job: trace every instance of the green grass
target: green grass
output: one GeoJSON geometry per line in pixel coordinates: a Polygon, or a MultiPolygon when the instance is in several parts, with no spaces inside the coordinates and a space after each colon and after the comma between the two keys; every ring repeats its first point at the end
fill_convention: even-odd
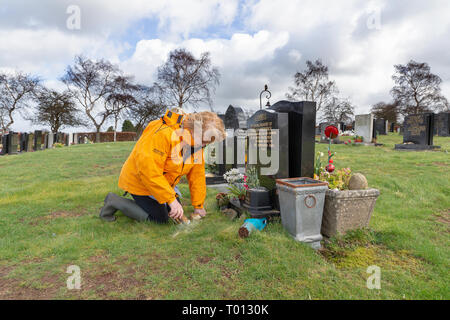
{"type": "MultiPolygon", "coordinates": [[[[393,151],[393,144],[401,142],[401,135],[379,136],[382,147],[333,145],[335,167],[349,167],[366,175],[370,185],[381,190],[368,230],[361,230],[331,240],[324,251],[316,252],[305,245],[294,241],[283,229],[280,223],[270,224],[264,231],[255,233],[246,239],[240,239],[237,232],[243,220],[231,222],[215,209],[214,189],[208,189],[207,207],[209,214],[204,220],[186,227],[135,222],[118,213],[118,220],[113,223],[102,222],[97,215],[107,192],[121,193],[117,186],[119,172],[134,143],[82,145],[0,158],[0,298],[98,299],[111,298],[136,299],[449,299],[449,233],[450,229],[449,138],[435,138],[435,144],[443,147],[439,152],[415,152],[393,151]],[[81,269],[82,290],[66,290],[66,267],[77,264],[81,269]],[[381,290],[366,289],[367,267],[374,264],[381,267],[381,290]]],[[[187,186],[182,184],[181,190],[188,199],[189,193],[187,186]]],[[[316,150],[325,151],[328,145],[316,144],[316,150]]],[[[186,212],[192,212],[192,208],[186,204],[186,212]]]]}

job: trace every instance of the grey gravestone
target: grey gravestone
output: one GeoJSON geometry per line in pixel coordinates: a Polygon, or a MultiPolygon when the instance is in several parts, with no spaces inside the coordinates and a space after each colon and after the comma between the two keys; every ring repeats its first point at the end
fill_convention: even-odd
{"type": "Polygon", "coordinates": [[[53,133],[48,133],[47,135],[47,139],[46,148],[49,149],[53,148],[55,134],[53,133]]]}
{"type": "Polygon", "coordinates": [[[373,115],[371,114],[363,114],[361,115],[356,115],[355,118],[355,125],[354,132],[355,130],[355,135],[364,137],[363,138],[363,142],[366,143],[372,143],[373,133],[374,129],[373,126],[374,122],[373,115]]]}
{"type": "Polygon", "coordinates": [[[78,135],[79,134],[75,133],[73,135],[73,144],[78,144],[78,135]]]}
{"type": "Polygon", "coordinates": [[[445,137],[449,137],[450,135],[450,112],[444,112],[437,114],[435,117],[435,130],[437,135],[445,137]]]}
{"type": "Polygon", "coordinates": [[[394,149],[401,150],[426,150],[436,148],[440,148],[437,146],[433,146],[434,118],[434,113],[423,113],[421,114],[415,114],[406,116],[404,120],[403,127],[403,144],[396,144],[394,149]]]}

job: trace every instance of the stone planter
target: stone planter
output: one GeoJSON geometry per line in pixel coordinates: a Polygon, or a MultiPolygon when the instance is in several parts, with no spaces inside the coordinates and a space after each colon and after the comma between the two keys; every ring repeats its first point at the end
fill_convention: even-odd
{"type": "Polygon", "coordinates": [[[283,227],[298,241],[308,243],[313,249],[319,249],[322,236],[320,233],[322,222],[322,217],[326,190],[328,190],[328,183],[308,178],[290,178],[286,179],[277,179],[277,187],[279,194],[281,219],[283,227]]]}
{"type": "Polygon", "coordinates": [[[347,190],[343,191],[333,190],[326,190],[325,203],[322,222],[321,233],[328,237],[334,236],[338,233],[342,234],[349,230],[357,229],[368,226],[376,201],[380,193],[378,189],[367,189],[363,190],[347,190]]]}

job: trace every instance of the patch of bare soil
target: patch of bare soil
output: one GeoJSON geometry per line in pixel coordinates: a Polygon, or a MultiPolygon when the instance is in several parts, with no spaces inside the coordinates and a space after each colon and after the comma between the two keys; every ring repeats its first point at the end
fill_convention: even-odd
{"type": "Polygon", "coordinates": [[[448,163],[440,162],[433,162],[433,164],[438,166],[445,167],[450,167],[450,165],[448,163]]]}
{"type": "Polygon", "coordinates": [[[40,280],[40,288],[35,288],[21,280],[9,277],[9,274],[15,269],[12,267],[5,267],[0,266],[0,300],[42,300],[53,299],[61,286],[66,284],[60,281],[57,276],[51,276],[47,275],[40,280]]]}
{"type": "Polygon", "coordinates": [[[445,210],[447,211],[443,211],[437,214],[433,214],[435,220],[445,225],[449,230],[450,228],[450,209],[445,210]]]}

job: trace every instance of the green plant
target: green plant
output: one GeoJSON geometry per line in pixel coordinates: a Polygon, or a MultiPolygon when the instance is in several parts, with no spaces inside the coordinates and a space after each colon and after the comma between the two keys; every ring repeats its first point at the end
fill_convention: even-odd
{"type": "Polygon", "coordinates": [[[244,200],[246,195],[246,189],[244,188],[239,187],[235,185],[229,185],[227,189],[229,190],[230,196],[236,198],[240,200],[244,200]]]}
{"type": "Polygon", "coordinates": [[[348,185],[351,175],[351,169],[349,168],[345,168],[337,170],[336,170],[332,173],[327,172],[329,171],[323,170],[321,171],[317,178],[319,180],[328,182],[328,185],[329,189],[347,190],[348,189],[348,185]]]}
{"type": "Polygon", "coordinates": [[[64,147],[64,144],[60,143],[54,143],[53,146],[55,148],[60,148],[64,147]]]}
{"type": "Polygon", "coordinates": [[[248,166],[245,173],[244,178],[244,187],[248,189],[249,188],[256,188],[260,187],[260,182],[258,176],[257,168],[254,166],[248,166]]]}

